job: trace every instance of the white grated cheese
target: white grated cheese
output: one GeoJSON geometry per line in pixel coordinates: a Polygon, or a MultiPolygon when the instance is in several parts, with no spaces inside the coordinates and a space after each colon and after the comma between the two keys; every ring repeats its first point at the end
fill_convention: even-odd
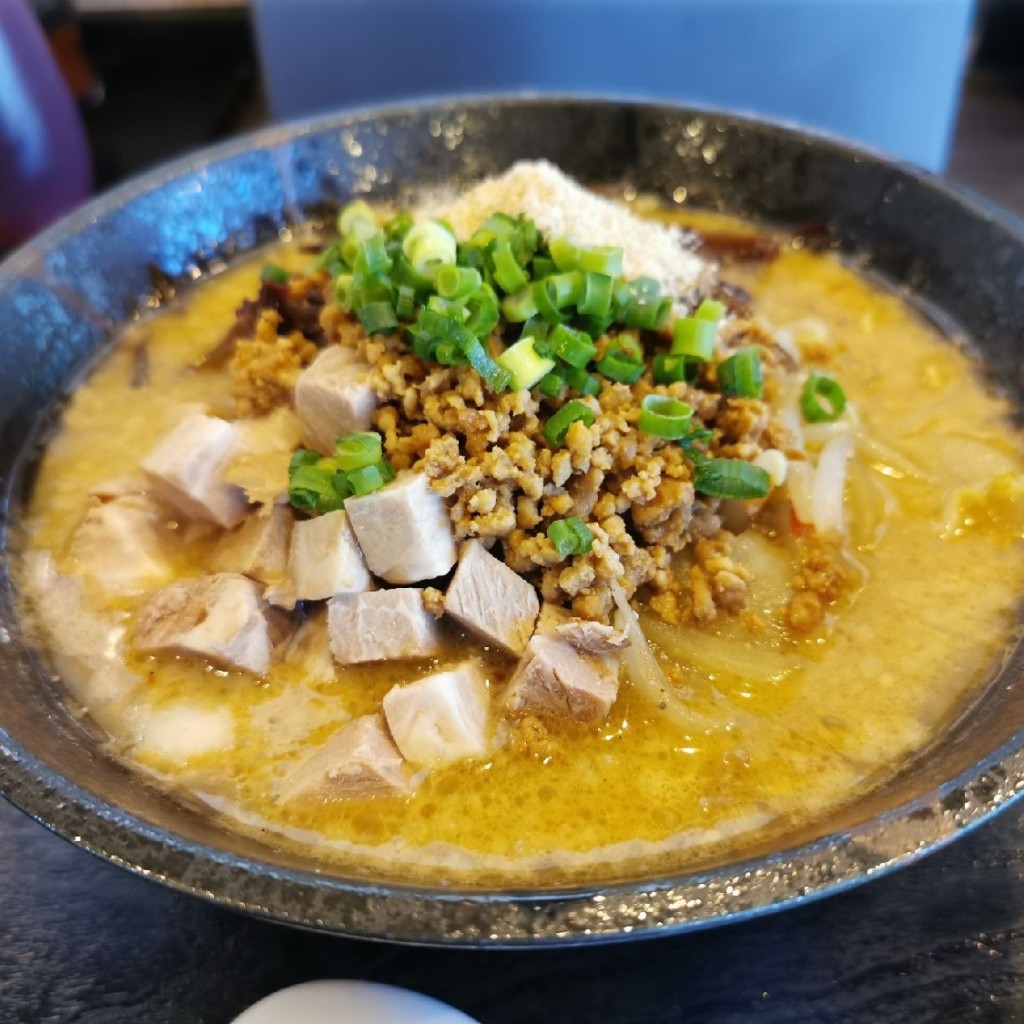
{"type": "Polygon", "coordinates": [[[494,211],[530,217],[548,239],[567,235],[575,244],[621,246],[624,251],[624,277],[648,276],[659,281],[664,293],[684,303],[693,301],[694,293],[709,290],[717,278],[717,266],[695,253],[696,236],[684,229],[637,217],[623,205],[589,191],[547,161],[520,161],[500,176],[484,179],[456,200],[424,202],[418,212],[420,216],[442,217],[450,223],[460,239],[468,238],[494,211]]]}

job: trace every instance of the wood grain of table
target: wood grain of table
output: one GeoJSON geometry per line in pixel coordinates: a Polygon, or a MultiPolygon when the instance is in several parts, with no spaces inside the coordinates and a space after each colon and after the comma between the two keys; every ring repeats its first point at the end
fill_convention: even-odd
{"type": "MultiPolygon", "coordinates": [[[[673,938],[581,950],[518,952],[434,951],[327,938],[257,921],[157,886],[85,854],[0,801],[0,1024],[225,1024],[251,1002],[285,985],[327,977],[363,978],[403,985],[450,1002],[486,1024],[534,1024],[575,1022],[730,1024],[911,1024],[1024,1021],[1024,811],[1016,808],[916,864],[846,893],[756,920],[673,938]]],[[[954,176],[1024,213],[1024,104],[1009,97],[972,94],[965,103],[951,169],[954,176]]]]}

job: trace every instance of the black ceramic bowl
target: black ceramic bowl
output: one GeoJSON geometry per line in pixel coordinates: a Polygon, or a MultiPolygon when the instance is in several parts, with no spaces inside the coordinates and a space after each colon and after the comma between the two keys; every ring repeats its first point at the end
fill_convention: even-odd
{"type": "Polygon", "coordinates": [[[0,523],[0,786],[8,799],[64,837],[129,870],[220,903],[285,922],[348,935],[437,944],[515,945],[596,942],[689,929],[758,914],[859,883],[947,842],[1012,801],[1024,786],[1022,653],[1015,649],[977,707],[884,788],[741,863],[712,864],[677,877],[627,878],[599,888],[506,892],[401,886],[367,878],[348,878],[217,827],[208,817],[168,798],[102,753],[101,737],[64,707],[58,680],[49,679],[33,657],[17,615],[7,559],[7,523],[17,517],[33,430],[96,352],[151,299],[151,265],[177,278],[274,238],[279,231],[355,194],[397,200],[423,187],[458,184],[503,169],[516,159],[546,157],[586,183],[630,181],[638,190],[667,197],[684,187],[689,203],[780,225],[824,224],[842,249],[918,301],[967,329],[990,371],[1024,409],[1020,345],[1024,323],[1024,233],[1007,215],[922,173],[817,135],[723,113],[673,107],[571,99],[494,99],[360,113],[264,131],[157,170],[95,201],[18,251],[0,269],[0,523]]]}

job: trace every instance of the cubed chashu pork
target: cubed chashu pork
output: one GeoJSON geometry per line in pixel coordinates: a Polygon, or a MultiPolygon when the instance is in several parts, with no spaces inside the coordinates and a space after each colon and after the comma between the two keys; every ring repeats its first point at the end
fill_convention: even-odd
{"type": "Polygon", "coordinates": [[[607,716],[618,695],[620,664],[617,652],[624,644],[615,630],[590,628],[600,625],[571,617],[554,606],[544,605],[537,628],[517,666],[503,697],[505,709],[512,714],[530,714],[542,717],[562,717],[585,723],[598,723],[607,716]],[[590,653],[584,644],[598,644],[610,647],[609,653],[590,653]]]}
{"type": "Polygon", "coordinates": [[[451,670],[433,674],[408,684],[394,686],[383,698],[384,715],[398,749],[414,765],[432,767],[483,755],[487,752],[487,734],[489,695],[480,665],[470,660],[451,670]]]}
{"type": "Polygon", "coordinates": [[[458,566],[446,593],[444,607],[446,613],[477,636],[511,654],[518,656],[524,654],[539,613],[539,602],[534,587],[525,579],[487,551],[479,540],[464,542],[460,550],[458,566]]]}
{"type": "Polygon", "coordinates": [[[332,652],[338,664],[347,665],[378,661],[429,657],[440,652],[441,636],[437,620],[424,608],[421,590],[413,588],[393,589],[335,596],[328,602],[328,626],[332,652]]]}
{"type": "Polygon", "coordinates": [[[169,581],[173,574],[170,558],[171,546],[166,535],[166,525],[169,515],[166,508],[140,491],[127,491],[107,496],[93,495],[93,502],[71,540],[67,551],[78,571],[107,590],[124,593],[147,589],[169,581]]]}
{"type": "Polygon", "coordinates": [[[186,518],[209,522],[230,529],[241,523],[248,509],[248,501],[243,489],[228,482],[225,475],[227,468],[241,448],[233,426],[225,420],[195,412],[182,420],[157,445],[142,462],[142,469],[157,495],[186,518]]]}
{"type": "Polygon", "coordinates": [[[369,569],[388,583],[403,585],[434,579],[447,573],[455,564],[458,554],[448,510],[442,498],[432,490],[426,477],[420,473],[404,472],[388,485],[367,495],[347,499],[345,507],[369,569]]]}
{"type": "Polygon", "coordinates": [[[356,593],[368,590],[371,585],[371,578],[345,509],[339,510],[296,522],[291,535],[291,545],[288,560],[288,571],[298,600],[325,600],[340,594],[356,593]]]}
{"type": "Polygon", "coordinates": [[[272,646],[271,632],[257,586],[252,580],[238,574],[222,573],[214,575],[181,580],[155,592],[140,610],[136,623],[135,645],[140,651],[153,653],[160,652],[200,656],[219,667],[263,674],[269,669],[272,646]]]}
{"type": "Polygon", "coordinates": [[[299,376],[294,391],[295,409],[302,423],[306,444],[324,454],[332,454],[338,437],[369,429],[377,403],[377,396],[371,384],[371,367],[350,348],[340,345],[333,345],[324,349],[299,376]]]}
{"type": "Polygon", "coordinates": [[[265,584],[278,581],[286,576],[288,568],[288,554],[294,520],[290,507],[285,501],[279,500],[260,507],[239,526],[221,537],[213,553],[212,566],[215,571],[238,573],[265,584]]]}
{"type": "Polygon", "coordinates": [[[310,799],[324,800],[401,794],[411,788],[409,773],[402,755],[389,734],[381,714],[371,714],[355,719],[343,726],[319,749],[302,761],[282,782],[277,799],[283,802],[310,799]]]}

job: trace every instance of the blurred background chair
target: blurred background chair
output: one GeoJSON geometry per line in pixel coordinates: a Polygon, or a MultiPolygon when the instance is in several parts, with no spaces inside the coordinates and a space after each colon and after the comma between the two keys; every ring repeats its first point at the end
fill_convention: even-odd
{"type": "Polygon", "coordinates": [[[1024,0],[934,0],[0,0],[0,48],[9,78],[0,80],[0,191],[20,218],[16,236],[24,237],[88,192],[88,157],[72,155],[57,161],[73,189],[38,188],[33,197],[16,199],[12,186],[11,68],[37,83],[30,109],[42,110],[37,82],[47,79],[48,125],[60,125],[50,141],[74,154],[84,151],[73,114],[76,101],[85,122],[96,187],[101,189],[162,160],[276,119],[429,94],[507,90],[553,90],[655,97],[742,108],[831,130],[970,182],[1009,207],[1024,210],[1024,132],[1024,0]],[[33,9],[51,47],[47,56],[38,29],[25,18],[12,30],[13,10],[33,9]],[[946,164],[953,121],[956,141],[946,164]],[[961,91],[965,58],[969,75],[961,91]]]}
{"type": "Polygon", "coordinates": [[[752,111],[827,129],[937,171],[945,165],[970,31],[972,0],[366,0],[253,0],[253,16],[270,109],[277,118],[430,94],[532,90],[655,97],[752,111]]]}

